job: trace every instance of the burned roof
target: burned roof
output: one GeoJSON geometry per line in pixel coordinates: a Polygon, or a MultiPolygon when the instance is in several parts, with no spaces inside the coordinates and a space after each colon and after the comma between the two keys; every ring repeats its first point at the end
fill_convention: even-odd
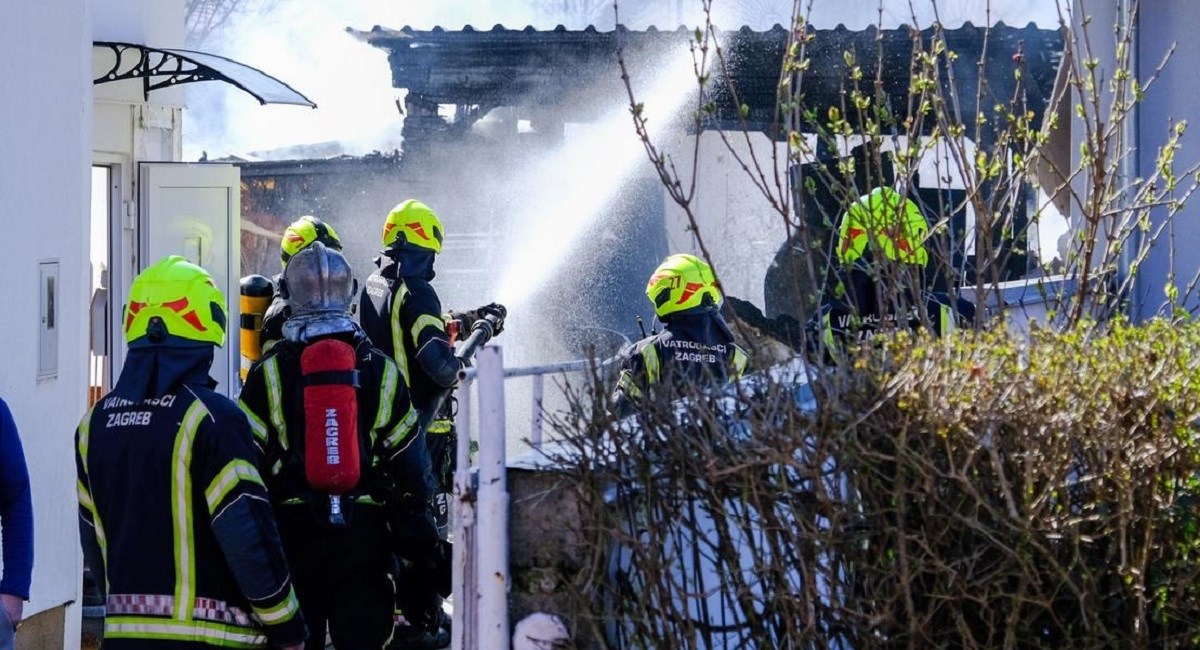
{"type": "MultiPolygon", "coordinates": [[[[409,89],[410,95],[428,103],[483,107],[516,106],[538,111],[557,111],[566,121],[588,121],[626,98],[617,63],[618,51],[624,55],[633,78],[651,71],[675,48],[685,48],[696,41],[695,31],[687,28],[601,31],[591,27],[581,30],[494,27],[486,31],[467,26],[459,30],[384,29],[378,26],[354,34],[374,46],[387,50],[395,88],[409,89]]],[[[974,115],[980,61],[986,42],[984,107],[1010,100],[1016,89],[1016,68],[1021,68],[1028,106],[1039,120],[1049,99],[1064,45],[1059,29],[1041,29],[1032,23],[1020,28],[999,23],[987,29],[967,24],[943,31],[948,47],[958,55],[952,64],[964,115],[974,115]]],[[[866,80],[875,79],[878,60],[884,63],[880,78],[896,115],[906,115],[912,53],[916,36],[927,45],[933,36],[932,28],[916,32],[906,26],[881,30],[874,27],[855,31],[842,27],[815,31],[807,53],[811,60],[804,82],[804,104],[819,111],[841,104],[848,74],[845,52],[853,52],[866,80]]],[[[762,32],[747,27],[723,34],[722,44],[736,100],[720,77],[710,85],[716,105],[715,122],[737,122],[740,105],[746,104],[750,126],[767,129],[775,120],[776,93],[783,56],[789,42],[789,31],[778,25],[762,32]]]]}

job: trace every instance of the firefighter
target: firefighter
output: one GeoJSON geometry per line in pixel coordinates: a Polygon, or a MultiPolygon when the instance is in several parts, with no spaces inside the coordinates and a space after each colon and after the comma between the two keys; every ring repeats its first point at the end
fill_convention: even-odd
{"type": "Polygon", "coordinates": [[[748,355],[734,343],[732,333],[720,312],[723,296],[711,266],[691,254],[675,254],[667,257],[652,274],[645,291],[664,330],[638,341],[622,353],[624,359],[614,399],[616,414],[627,414],[658,385],[669,383],[674,389],[684,385],[720,385],[741,377],[747,367],[748,355]]]}
{"type": "Polygon", "coordinates": [[[232,401],[215,392],[208,374],[215,348],[225,342],[226,306],[208,272],[178,256],[170,255],[135,277],[125,311],[124,335],[130,349],[116,386],[85,415],[76,432],[76,457],[82,540],[86,561],[107,589],[104,646],[108,649],[134,648],[277,647],[301,649],[307,633],[261,476],[248,420],[232,401]]]}
{"type": "MultiPolygon", "coordinates": [[[[300,217],[286,228],[281,239],[281,264],[285,269],[290,259],[313,243],[319,241],[329,248],[338,251],[342,251],[342,244],[338,235],[334,228],[315,216],[306,215],[300,217]]],[[[265,353],[276,342],[282,338],[282,325],[291,314],[287,303],[279,294],[280,280],[283,276],[282,272],[274,278],[275,293],[268,308],[264,314],[260,336],[261,353],[265,353]]]]}
{"type": "MultiPolygon", "coordinates": [[[[444,528],[448,519],[448,502],[444,496],[452,491],[454,439],[450,400],[441,403],[448,407],[435,414],[438,395],[452,390],[465,362],[456,357],[450,333],[469,331],[477,318],[492,315],[496,335],[502,330],[506,310],[495,302],[469,312],[443,314],[441,302],[431,284],[436,256],[442,249],[444,230],[439,219],[430,207],[420,201],[409,199],[395,206],[386,217],[382,232],[383,251],[376,259],[377,270],[367,279],[360,298],[359,317],[363,328],[377,347],[396,360],[411,389],[413,404],[420,413],[420,427],[425,433],[437,485],[439,525],[444,528]]],[[[414,640],[405,647],[443,647],[450,642],[446,629],[420,630],[411,625],[400,625],[398,636],[430,639],[414,640]]],[[[402,611],[406,609],[402,601],[397,607],[402,611]]]]}
{"type": "Polygon", "coordinates": [[[918,329],[926,322],[935,334],[942,335],[959,326],[973,324],[976,307],[967,300],[927,289],[925,276],[929,258],[926,242],[930,233],[927,222],[918,205],[892,187],[878,187],[856,200],[842,217],[836,241],[836,260],[832,297],[826,300],[807,324],[810,357],[829,359],[847,343],[867,341],[878,331],[900,328],[918,329]]]}
{"type": "MultiPolygon", "coordinates": [[[[282,338],[251,368],[239,398],[262,454],[269,491],[305,618],[314,632],[307,648],[323,648],[326,625],[335,647],[346,650],[384,647],[393,633],[393,552],[420,562],[434,561],[441,547],[428,505],[432,481],[427,453],[400,369],[389,357],[373,347],[363,332],[348,316],[355,288],[350,266],[340,253],[318,241],[295,254],[284,270],[282,294],[292,313],[282,327],[282,338]],[[396,550],[388,533],[388,521],[403,522],[406,547],[396,550]]],[[[439,615],[440,600],[420,613],[428,617],[439,615]]]]}

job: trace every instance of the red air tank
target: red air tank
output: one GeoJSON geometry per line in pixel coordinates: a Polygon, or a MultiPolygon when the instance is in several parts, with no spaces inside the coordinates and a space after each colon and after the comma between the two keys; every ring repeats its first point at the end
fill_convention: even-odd
{"type": "Polygon", "coordinates": [[[317,491],[332,495],[343,495],[354,489],[359,482],[361,469],[358,431],[357,390],[359,384],[354,348],[345,342],[329,339],[325,339],[308,345],[301,354],[301,363],[305,417],[305,471],[308,484],[317,491]]]}

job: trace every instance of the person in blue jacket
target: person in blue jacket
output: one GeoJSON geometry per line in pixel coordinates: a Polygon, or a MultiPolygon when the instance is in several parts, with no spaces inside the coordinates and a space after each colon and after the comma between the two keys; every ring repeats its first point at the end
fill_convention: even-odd
{"type": "Polygon", "coordinates": [[[2,540],[3,575],[0,579],[0,602],[9,621],[8,637],[22,618],[23,603],[29,596],[33,558],[33,518],[29,477],[16,424],[6,403],[0,398],[0,525],[2,540]]]}

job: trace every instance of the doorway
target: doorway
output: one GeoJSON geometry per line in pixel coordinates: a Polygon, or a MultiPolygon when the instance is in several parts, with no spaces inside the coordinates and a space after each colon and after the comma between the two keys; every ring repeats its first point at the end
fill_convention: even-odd
{"type": "Polygon", "coordinates": [[[110,302],[110,236],[118,189],[113,168],[105,165],[93,165],[91,173],[90,245],[89,252],[90,263],[89,350],[88,379],[88,408],[110,390],[112,367],[111,307],[110,302]]]}

